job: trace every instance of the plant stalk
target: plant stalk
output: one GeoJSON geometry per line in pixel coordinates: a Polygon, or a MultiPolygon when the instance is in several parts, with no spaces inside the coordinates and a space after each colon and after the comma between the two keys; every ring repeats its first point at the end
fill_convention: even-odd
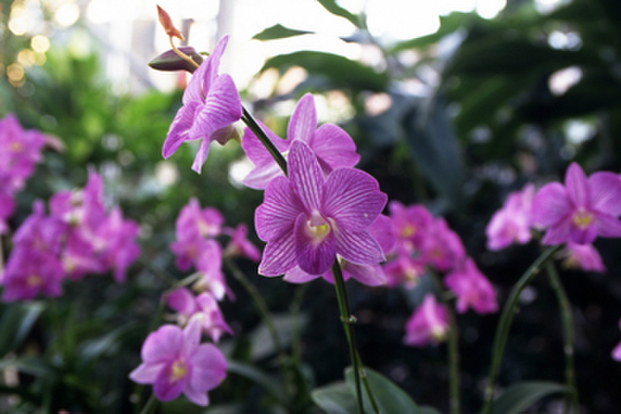
{"type": "Polygon", "coordinates": [[[459,344],[459,333],[455,315],[447,297],[447,293],[442,284],[439,275],[431,269],[427,269],[430,276],[447,311],[449,321],[448,340],[448,354],[449,376],[449,405],[451,414],[460,414],[460,378],[459,373],[460,367],[459,344]]]}
{"type": "Polygon", "coordinates": [[[565,358],[565,382],[570,390],[570,394],[566,400],[565,413],[579,413],[579,399],[576,384],[576,377],[574,363],[574,347],[573,340],[574,336],[573,327],[573,318],[571,310],[571,306],[565,290],[559,277],[555,267],[551,261],[546,264],[546,269],[551,286],[553,289],[559,303],[560,313],[562,323],[563,335],[563,347],[565,358]]]}
{"type": "Polygon", "coordinates": [[[482,414],[489,414],[491,409],[495,385],[511,325],[514,314],[519,300],[519,296],[526,286],[531,283],[534,278],[539,272],[544,264],[562,247],[560,246],[553,246],[544,251],[530,267],[526,271],[514,286],[504,307],[500,319],[495,335],[492,351],[492,358],[488,383],[485,390],[485,401],[482,414]]]}

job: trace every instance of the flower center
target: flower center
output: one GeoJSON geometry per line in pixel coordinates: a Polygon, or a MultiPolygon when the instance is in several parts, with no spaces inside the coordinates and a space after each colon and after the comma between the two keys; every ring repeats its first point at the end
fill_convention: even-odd
{"type": "Polygon", "coordinates": [[[180,359],[175,361],[172,366],[170,378],[171,382],[175,382],[178,381],[184,377],[187,373],[187,367],[184,361],[180,359]]]}
{"type": "Polygon", "coordinates": [[[446,335],[446,331],[442,326],[438,325],[435,325],[431,327],[431,333],[432,337],[438,341],[442,341],[445,339],[446,335]]]}
{"type": "Polygon", "coordinates": [[[31,287],[37,287],[42,285],[43,283],[43,279],[40,275],[34,274],[32,274],[28,276],[26,281],[28,286],[31,287]]]}
{"type": "Polygon", "coordinates": [[[589,212],[583,209],[579,209],[572,217],[573,224],[575,224],[578,228],[583,229],[589,227],[592,223],[594,219],[593,215],[589,212]]]}
{"type": "Polygon", "coordinates": [[[19,152],[20,150],[21,152],[22,146],[21,144],[17,142],[14,142],[9,145],[10,150],[14,152],[19,152]]]}
{"type": "Polygon", "coordinates": [[[414,235],[416,230],[414,226],[407,224],[409,225],[404,226],[402,230],[401,231],[401,235],[403,238],[407,238],[412,236],[414,235]]]}
{"type": "Polygon", "coordinates": [[[331,230],[330,224],[317,212],[314,212],[310,219],[307,221],[305,230],[307,235],[311,238],[314,244],[319,244],[330,234],[331,230]]]}

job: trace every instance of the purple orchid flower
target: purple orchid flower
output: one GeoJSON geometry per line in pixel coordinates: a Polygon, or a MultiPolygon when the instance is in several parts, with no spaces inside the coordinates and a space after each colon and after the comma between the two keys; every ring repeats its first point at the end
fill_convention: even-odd
{"type": "Polygon", "coordinates": [[[459,313],[465,313],[469,306],[478,313],[482,314],[495,313],[498,309],[498,305],[495,291],[492,285],[476,266],[475,262],[469,257],[465,262],[463,266],[447,275],[445,279],[446,286],[457,295],[457,301],[456,308],[459,313]]]}
{"type": "Polygon", "coordinates": [[[56,297],[61,295],[62,291],[62,282],[64,271],[61,263],[56,256],[48,251],[32,249],[24,246],[16,246],[13,250],[2,277],[2,283],[4,287],[2,294],[2,301],[7,302],[19,300],[27,300],[35,298],[39,294],[43,294],[50,297],[56,297]]]}
{"type": "Polygon", "coordinates": [[[224,318],[216,300],[210,293],[203,293],[195,297],[190,290],[182,287],[176,289],[166,297],[166,301],[169,307],[176,311],[178,322],[181,326],[185,326],[192,318],[197,317],[200,319],[203,332],[211,336],[212,340],[217,343],[224,332],[232,334],[233,332],[229,325],[225,322],[224,318]]]}
{"type": "Polygon", "coordinates": [[[448,227],[446,221],[442,218],[438,218],[432,222],[426,232],[420,248],[420,257],[425,262],[431,264],[440,271],[450,271],[462,263],[466,256],[465,249],[458,235],[448,227]]]}
{"type": "Polygon", "coordinates": [[[403,341],[407,345],[415,347],[423,347],[429,345],[436,346],[446,338],[449,327],[447,309],[442,305],[437,303],[432,293],[426,294],[422,303],[413,313],[406,323],[406,334],[403,341]]]}
{"type": "Polygon", "coordinates": [[[522,190],[510,193],[502,208],[493,215],[486,229],[487,241],[487,248],[490,250],[500,250],[514,243],[525,244],[531,240],[532,214],[532,204],[535,193],[535,188],[533,184],[527,184],[522,190]]]}
{"type": "MultiPolygon", "coordinates": [[[[383,268],[378,264],[358,264],[350,262],[337,255],[338,260],[341,267],[344,281],[353,278],[364,285],[371,286],[380,286],[386,284],[386,276],[383,268]]],[[[367,230],[372,237],[378,242],[385,256],[392,249],[395,241],[392,228],[392,220],[388,217],[380,214],[367,230]]],[[[320,275],[313,275],[305,272],[297,266],[285,273],[283,280],[292,283],[304,283],[320,277],[334,285],[334,278],[331,269],[320,275]]]]}
{"type": "Polygon", "coordinates": [[[162,149],[162,155],[166,159],[172,155],[184,141],[203,139],[191,168],[199,174],[208,154],[210,143],[214,140],[224,145],[233,130],[232,124],[240,119],[242,114],[242,107],[239,94],[231,77],[227,74],[217,74],[221,58],[228,42],[228,36],[224,36],[218,43],[213,52],[199,67],[194,73],[183,95],[182,101],[183,105],[177,113],[170,127],[162,149]]]}
{"type": "Polygon", "coordinates": [[[248,240],[248,228],[245,224],[241,223],[235,229],[225,228],[223,232],[231,237],[231,238],[224,252],[224,256],[228,257],[243,256],[255,262],[259,262],[261,255],[260,251],[252,242],[248,240]]]}
{"type": "MultiPolygon", "coordinates": [[[[356,153],[356,148],[353,140],[344,130],[333,124],[325,124],[317,128],[317,117],[314,99],[311,94],[305,94],[299,101],[289,121],[286,141],[282,139],[262,125],[264,130],[270,139],[281,152],[286,153],[296,139],[306,143],[315,154],[322,171],[326,176],[334,169],[340,167],[354,167],[361,157],[356,153]]],[[[256,189],[265,189],[271,181],[276,177],[284,175],[272,157],[263,145],[250,129],[246,128],[242,140],[242,147],[248,157],[255,167],[242,182],[247,186],[256,189]]]]}
{"type": "Polygon", "coordinates": [[[150,334],[145,341],[141,351],[142,363],[129,374],[130,379],[140,384],[153,384],[153,390],[156,397],[162,401],[170,401],[176,399],[182,393],[192,402],[201,406],[207,406],[209,402],[208,391],[217,387],[226,376],[227,363],[223,354],[212,344],[200,344],[201,332],[201,325],[200,318],[193,318],[183,330],[173,325],[165,325],[150,334]]]}
{"type": "Polygon", "coordinates": [[[427,230],[432,224],[434,219],[430,212],[422,205],[405,206],[401,203],[397,201],[392,201],[389,205],[390,215],[393,221],[394,225],[395,236],[400,247],[405,249],[410,252],[420,248],[423,243],[427,230]]]}
{"type": "Polygon", "coordinates": [[[584,244],[582,245],[570,242],[565,245],[565,250],[562,254],[563,258],[563,265],[568,268],[573,268],[602,273],[605,273],[607,270],[604,264],[601,256],[596,248],[590,244],[584,244]]]}
{"type": "Polygon", "coordinates": [[[579,244],[591,244],[598,235],[602,237],[621,237],[621,221],[617,218],[621,213],[621,181],[616,174],[609,172],[596,172],[587,178],[581,167],[576,163],[572,163],[566,173],[564,186],[557,182],[547,184],[538,191],[533,202],[533,222],[548,228],[542,241],[543,245],[555,245],[567,242],[573,242],[579,244]]]}
{"type": "Polygon", "coordinates": [[[367,230],[377,218],[387,201],[387,196],[380,191],[377,181],[367,173],[351,168],[336,168],[325,179],[316,155],[307,144],[300,140],[293,140],[289,156],[289,180],[283,177],[275,177],[265,191],[263,204],[255,210],[255,225],[259,238],[267,242],[259,268],[259,274],[266,276],[282,275],[297,266],[303,271],[312,275],[320,275],[329,270],[338,255],[349,262],[357,264],[376,264],[386,259],[378,242],[367,230]]]}

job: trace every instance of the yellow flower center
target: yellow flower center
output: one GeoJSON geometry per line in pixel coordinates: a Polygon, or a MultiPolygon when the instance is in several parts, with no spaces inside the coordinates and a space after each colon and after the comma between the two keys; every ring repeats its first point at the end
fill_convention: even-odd
{"type": "Polygon", "coordinates": [[[28,276],[26,281],[28,286],[33,287],[37,287],[42,285],[43,283],[43,279],[40,275],[34,274],[32,274],[28,276]]]}
{"type": "Polygon", "coordinates": [[[184,361],[182,360],[176,360],[173,364],[171,370],[171,374],[170,378],[171,382],[175,382],[178,381],[184,377],[187,373],[187,367],[184,361]]]}
{"type": "Polygon", "coordinates": [[[308,221],[307,220],[305,232],[310,237],[315,245],[319,244],[330,234],[331,230],[330,224],[316,211],[308,221]]]}
{"type": "Polygon", "coordinates": [[[414,235],[416,230],[414,226],[410,225],[406,225],[401,231],[401,235],[403,238],[407,238],[412,236],[414,235]]]}
{"type": "Polygon", "coordinates": [[[590,226],[594,219],[593,215],[584,209],[580,209],[573,215],[572,219],[573,223],[580,229],[584,229],[590,226]]]}
{"type": "Polygon", "coordinates": [[[18,152],[21,151],[22,147],[23,146],[19,143],[15,142],[9,145],[10,150],[14,152],[18,152]]]}

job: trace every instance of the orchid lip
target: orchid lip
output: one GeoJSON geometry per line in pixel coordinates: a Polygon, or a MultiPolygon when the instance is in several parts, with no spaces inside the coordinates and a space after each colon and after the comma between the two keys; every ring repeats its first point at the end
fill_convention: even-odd
{"type": "Polygon", "coordinates": [[[578,228],[583,229],[588,228],[592,223],[594,219],[593,215],[589,212],[583,209],[579,209],[572,217],[572,221],[578,228]]]}

